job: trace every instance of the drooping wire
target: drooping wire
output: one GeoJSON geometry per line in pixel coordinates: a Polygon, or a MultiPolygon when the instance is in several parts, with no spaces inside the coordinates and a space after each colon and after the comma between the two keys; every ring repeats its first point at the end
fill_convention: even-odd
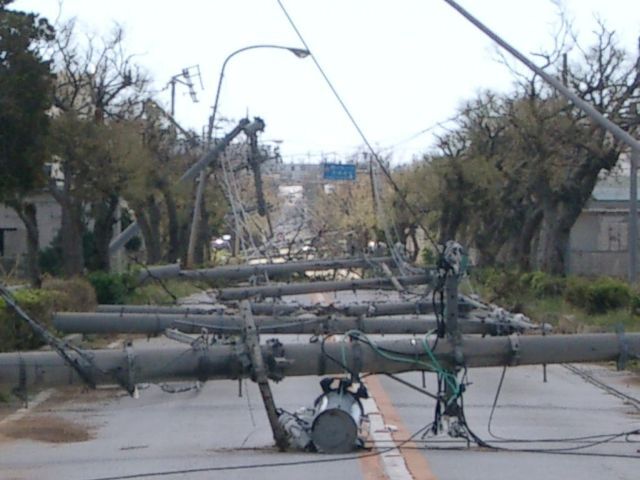
{"type": "Polygon", "coordinates": [[[224,471],[235,471],[272,468],[278,468],[294,466],[317,465],[343,462],[381,456],[391,451],[404,448],[406,444],[410,443],[424,431],[432,427],[430,423],[415,431],[409,438],[392,446],[368,453],[364,454],[357,454],[328,458],[316,458],[312,460],[301,460],[285,462],[262,463],[208,467],[161,471],[126,475],[92,478],[89,480],[128,480],[140,478],[185,475],[197,473],[224,471]]]}
{"type": "Polygon", "coordinates": [[[336,99],[354,127],[365,145],[380,168],[405,207],[413,217],[416,224],[420,226],[428,240],[430,241],[437,252],[441,253],[441,248],[420,220],[420,217],[412,205],[408,202],[404,193],[397,184],[382,160],[374,149],[356,120],[330,80],[307,43],[290,15],[281,0],[277,0],[277,2],[305,49],[310,52],[310,56],[315,65],[327,84],[336,99]]]}

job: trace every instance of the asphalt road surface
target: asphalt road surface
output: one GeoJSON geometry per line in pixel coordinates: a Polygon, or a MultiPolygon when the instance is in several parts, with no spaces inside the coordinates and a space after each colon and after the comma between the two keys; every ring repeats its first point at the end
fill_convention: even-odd
{"type": "MultiPolygon", "coordinates": [[[[543,382],[543,367],[508,367],[488,432],[488,423],[503,369],[471,369],[465,400],[466,420],[477,436],[502,450],[467,446],[465,442],[442,435],[435,437],[422,435],[433,418],[434,402],[423,394],[382,375],[365,379],[373,398],[366,403],[371,429],[369,444],[373,449],[350,455],[328,455],[294,452],[280,453],[274,448],[272,436],[256,385],[243,380],[241,397],[237,381],[212,381],[195,390],[190,383],[171,386],[187,390],[169,394],[156,385],[141,385],[139,399],[131,398],[114,387],[84,392],[80,387],[42,392],[30,408],[0,419],[0,479],[24,480],[39,479],[91,480],[108,478],[263,479],[442,479],[615,479],[638,480],[640,476],[640,435],[604,437],[640,429],[640,379],[629,372],[617,372],[608,366],[581,365],[579,372],[570,366],[555,365],[547,367],[547,383],[543,382]]],[[[320,392],[317,377],[289,378],[272,386],[277,406],[291,411],[311,404],[320,392]]],[[[422,388],[421,373],[406,373],[400,377],[422,388]]],[[[150,348],[167,339],[155,339],[150,343],[140,339],[135,348],[150,348]]],[[[282,336],[281,341],[308,341],[305,336],[282,336]]],[[[435,378],[426,375],[425,389],[435,390],[435,378]]]]}

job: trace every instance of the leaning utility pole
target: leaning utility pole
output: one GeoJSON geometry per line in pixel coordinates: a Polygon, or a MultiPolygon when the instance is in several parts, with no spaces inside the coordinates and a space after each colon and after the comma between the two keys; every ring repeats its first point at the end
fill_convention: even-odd
{"type": "Polygon", "coordinates": [[[638,239],[637,202],[637,176],[638,158],[640,154],[640,142],[601,113],[593,106],[579,97],[565,86],[561,81],[550,75],[532,62],[520,52],[453,0],[443,0],[491,39],[517,59],[532,71],[543,79],[568,100],[584,112],[597,124],[613,135],[618,140],[630,147],[631,151],[631,173],[629,219],[629,279],[632,284],[637,280],[637,249],[638,239]]]}
{"type": "MultiPolygon", "coordinates": [[[[180,184],[191,180],[213,162],[217,161],[218,156],[224,151],[234,138],[247,128],[252,128],[253,123],[246,119],[242,119],[234,129],[233,129],[218,143],[210,150],[206,152],[203,156],[184,173],[179,180],[180,184]]],[[[137,235],[140,229],[138,223],[134,221],[118,236],[111,241],[109,245],[109,252],[112,254],[120,249],[132,238],[137,235]]]]}

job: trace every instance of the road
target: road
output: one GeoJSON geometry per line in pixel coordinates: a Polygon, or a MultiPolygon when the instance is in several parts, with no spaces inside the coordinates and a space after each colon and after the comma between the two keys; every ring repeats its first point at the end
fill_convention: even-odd
{"type": "MultiPolygon", "coordinates": [[[[367,403],[372,428],[369,443],[373,450],[353,455],[337,456],[295,452],[281,453],[276,450],[256,385],[244,380],[240,397],[238,381],[217,381],[180,393],[168,393],[155,385],[141,385],[139,399],[131,398],[114,387],[85,392],[77,388],[54,390],[46,400],[11,419],[0,420],[0,480],[54,479],[81,480],[112,478],[261,479],[316,479],[339,478],[376,480],[501,478],[536,479],[546,478],[615,479],[637,480],[640,469],[640,445],[620,437],[609,443],[588,447],[585,440],[529,443],[501,440],[490,435],[487,426],[502,368],[470,370],[465,409],[469,425],[479,437],[502,448],[532,450],[528,452],[496,451],[479,447],[466,448],[465,443],[445,436],[422,439],[420,434],[408,442],[410,436],[433,421],[433,400],[383,375],[365,379],[374,400],[367,403]],[[547,454],[540,449],[565,449],[573,447],[581,449],[547,454]],[[398,442],[403,445],[399,451],[393,448],[398,442]]],[[[496,437],[530,439],[581,437],[623,432],[640,428],[640,406],[619,393],[640,399],[640,379],[629,372],[616,372],[607,366],[580,366],[596,379],[615,389],[607,391],[597,382],[589,382],[565,366],[548,366],[545,384],[541,367],[508,368],[493,417],[492,432],[496,437]]],[[[277,405],[289,411],[311,404],[320,392],[317,377],[288,378],[272,387],[277,405]]],[[[151,348],[167,339],[138,340],[135,348],[151,348]]],[[[406,373],[401,377],[421,387],[421,373],[406,373]]],[[[304,336],[282,336],[281,341],[308,341],[304,336]]],[[[426,376],[426,389],[434,391],[435,378],[426,376]]],[[[330,297],[332,301],[354,295],[349,292],[330,297]]],[[[358,294],[360,298],[378,294],[358,294]]],[[[640,435],[629,439],[640,442],[640,435]]]]}

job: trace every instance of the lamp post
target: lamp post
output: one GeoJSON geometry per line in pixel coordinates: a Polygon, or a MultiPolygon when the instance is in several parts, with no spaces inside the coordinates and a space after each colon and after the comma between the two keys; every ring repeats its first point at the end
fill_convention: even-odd
{"type": "MultiPolygon", "coordinates": [[[[249,50],[260,49],[275,49],[286,50],[292,53],[299,58],[304,58],[311,54],[308,50],[292,47],[268,44],[258,44],[244,47],[236,50],[227,56],[222,65],[220,72],[212,113],[209,119],[207,134],[207,147],[209,147],[212,141],[214,125],[218,108],[220,92],[226,67],[229,61],[236,55],[249,50]]],[[[200,174],[198,184],[190,233],[187,255],[187,268],[193,265],[197,235],[199,226],[201,205],[204,192],[204,185],[207,175],[205,168],[200,174]]]]}

